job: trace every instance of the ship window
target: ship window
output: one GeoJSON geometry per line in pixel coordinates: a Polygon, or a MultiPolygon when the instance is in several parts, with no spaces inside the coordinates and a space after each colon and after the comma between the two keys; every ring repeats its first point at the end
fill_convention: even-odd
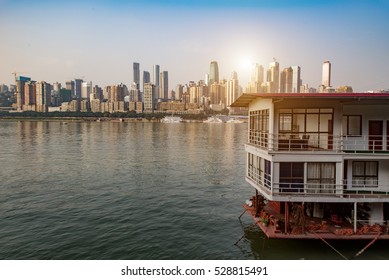
{"type": "Polygon", "coordinates": [[[344,115],[343,118],[343,134],[349,136],[358,136],[362,135],[362,116],[360,115],[344,115]]]}
{"type": "Polygon", "coordinates": [[[301,192],[303,191],[304,181],[304,163],[300,162],[281,162],[280,165],[280,192],[301,192]]]}
{"type": "Polygon", "coordinates": [[[378,187],[378,162],[376,161],[354,161],[352,165],[352,186],[355,187],[378,187]]]}
{"type": "Polygon", "coordinates": [[[308,185],[306,190],[311,193],[333,193],[335,189],[335,163],[307,163],[307,181],[308,185]]]}

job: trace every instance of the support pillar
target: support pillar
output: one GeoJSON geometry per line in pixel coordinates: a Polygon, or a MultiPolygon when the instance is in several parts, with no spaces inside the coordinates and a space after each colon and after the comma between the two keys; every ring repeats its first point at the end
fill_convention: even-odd
{"type": "Polygon", "coordinates": [[[284,202],[285,206],[285,227],[284,231],[285,229],[285,233],[288,233],[289,217],[289,207],[288,202],[284,202]]]}
{"type": "Polygon", "coordinates": [[[353,219],[354,223],[354,233],[358,232],[357,231],[357,202],[354,202],[354,215],[353,219]]]}

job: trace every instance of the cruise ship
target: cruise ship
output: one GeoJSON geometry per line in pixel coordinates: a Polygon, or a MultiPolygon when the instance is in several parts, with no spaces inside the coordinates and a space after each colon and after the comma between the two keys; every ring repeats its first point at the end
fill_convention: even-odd
{"type": "Polygon", "coordinates": [[[268,238],[315,239],[370,239],[374,241],[378,239],[388,239],[389,199],[389,94],[353,93],[283,93],[247,94],[242,95],[233,103],[232,107],[248,107],[249,113],[247,142],[245,146],[247,161],[245,179],[253,188],[253,196],[244,203],[244,213],[249,213],[268,238]]]}

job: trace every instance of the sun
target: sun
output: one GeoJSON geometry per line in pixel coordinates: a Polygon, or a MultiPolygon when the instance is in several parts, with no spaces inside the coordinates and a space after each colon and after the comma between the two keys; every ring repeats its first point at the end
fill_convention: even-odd
{"type": "Polygon", "coordinates": [[[247,69],[251,67],[252,61],[252,59],[248,56],[244,56],[240,58],[240,63],[239,63],[241,68],[243,69],[247,69]]]}

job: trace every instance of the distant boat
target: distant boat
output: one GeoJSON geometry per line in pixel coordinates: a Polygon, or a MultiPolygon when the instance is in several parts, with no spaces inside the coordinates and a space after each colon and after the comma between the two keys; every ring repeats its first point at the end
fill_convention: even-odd
{"type": "Polygon", "coordinates": [[[237,119],[232,118],[227,121],[225,122],[228,123],[244,123],[244,121],[237,119]]]}
{"type": "Polygon", "coordinates": [[[165,116],[165,117],[161,119],[161,123],[178,123],[183,122],[183,119],[180,117],[169,116],[165,116]]]}
{"type": "Polygon", "coordinates": [[[208,117],[208,119],[203,121],[205,123],[223,123],[223,120],[215,116],[210,116],[212,117],[208,117]]]}

